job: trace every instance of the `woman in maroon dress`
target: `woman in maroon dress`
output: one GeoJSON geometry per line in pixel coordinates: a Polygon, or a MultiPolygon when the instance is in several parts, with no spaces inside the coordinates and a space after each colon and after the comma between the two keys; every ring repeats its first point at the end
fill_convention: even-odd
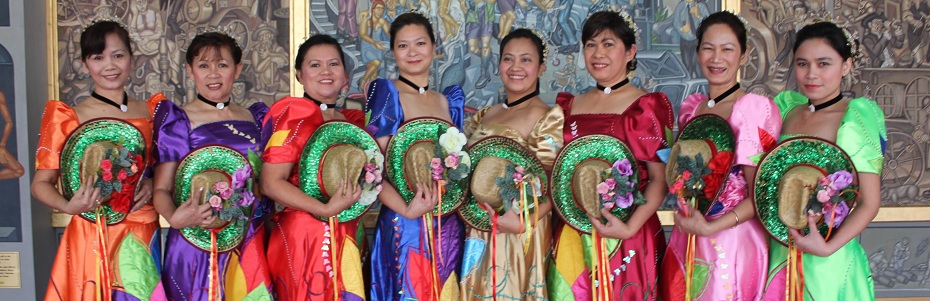
{"type": "MultiPolygon", "coordinates": [[[[577,96],[561,92],[556,98],[565,113],[564,139],[566,144],[582,136],[596,134],[608,135],[620,139],[630,147],[639,167],[639,188],[647,199],[646,203],[636,207],[627,222],[620,221],[606,210],[601,211],[607,219],[607,224],[591,218],[594,229],[603,236],[615,240],[608,243],[612,300],[655,300],[657,292],[657,265],[666,246],[665,239],[656,211],[668,191],[664,178],[665,166],[655,152],[667,147],[673,121],[673,113],[671,105],[663,93],[647,93],[629,84],[628,73],[636,69],[636,26],[626,13],[602,11],[591,15],[582,28],[583,52],[587,70],[597,83],[597,88],[577,96]]],[[[591,300],[594,287],[584,256],[590,254],[591,236],[563,224],[557,228],[553,265],[549,268],[548,286],[551,299],[591,300]]]]}

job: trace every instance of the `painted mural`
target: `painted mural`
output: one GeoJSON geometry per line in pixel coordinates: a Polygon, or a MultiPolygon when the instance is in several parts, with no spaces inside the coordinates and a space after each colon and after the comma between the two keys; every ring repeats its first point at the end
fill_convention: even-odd
{"type": "Polygon", "coordinates": [[[161,0],[157,1],[139,0],[61,0],[57,1],[60,99],[73,104],[91,94],[93,82],[82,66],[80,59],[79,37],[85,23],[92,18],[102,16],[114,16],[119,18],[128,26],[133,43],[135,73],[130,78],[129,93],[143,99],[162,91],[169,98],[180,105],[196,98],[193,82],[185,71],[185,58],[187,46],[196,34],[223,27],[233,34],[243,49],[243,74],[234,84],[233,101],[245,106],[258,101],[270,104],[289,93],[289,75],[288,40],[289,28],[288,1],[224,0],[161,0]]]}
{"type": "Polygon", "coordinates": [[[19,178],[24,175],[25,171],[23,164],[17,160],[17,149],[18,145],[15,128],[16,122],[14,118],[17,104],[15,97],[14,62],[12,56],[4,45],[0,43],[0,191],[3,191],[3,197],[0,197],[0,208],[4,208],[0,213],[0,242],[22,242],[22,221],[20,213],[20,196],[19,189],[20,183],[19,178]]]}

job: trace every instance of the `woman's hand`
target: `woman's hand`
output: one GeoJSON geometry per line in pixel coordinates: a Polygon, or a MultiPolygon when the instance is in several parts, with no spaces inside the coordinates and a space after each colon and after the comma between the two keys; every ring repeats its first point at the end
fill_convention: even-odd
{"type": "Polygon", "coordinates": [[[94,209],[100,205],[101,189],[93,187],[95,182],[93,175],[89,175],[82,181],[78,190],[74,194],[65,207],[63,211],[71,215],[75,215],[90,211],[94,209]]]}
{"type": "MultiPolygon", "coordinates": [[[[506,233],[519,234],[525,232],[524,224],[519,215],[517,215],[515,211],[511,210],[507,210],[503,215],[497,217],[498,232],[502,233],[506,233]]],[[[496,215],[498,214],[494,208],[490,204],[482,203],[482,207],[490,214],[496,215]]]]}
{"type": "Polygon", "coordinates": [[[822,213],[809,213],[808,218],[810,233],[804,237],[798,230],[789,228],[789,233],[795,241],[798,249],[802,252],[822,257],[826,257],[831,255],[837,251],[840,247],[835,247],[826,241],[817,229],[817,222],[821,219],[822,213]]]}
{"type": "Polygon", "coordinates": [[[336,195],[332,196],[326,204],[326,210],[330,213],[329,216],[336,216],[344,210],[351,206],[358,201],[361,195],[361,191],[360,186],[355,183],[342,180],[338,189],[336,195]]]}
{"type": "Polygon", "coordinates": [[[142,179],[140,182],[139,187],[134,197],[134,204],[130,212],[134,212],[140,209],[150,202],[152,201],[153,193],[153,183],[152,179],[142,179]]]}
{"type": "Polygon", "coordinates": [[[607,209],[601,209],[601,213],[607,221],[607,224],[603,223],[597,218],[589,214],[588,217],[591,222],[593,227],[604,237],[619,239],[628,239],[634,235],[635,235],[638,229],[633,229],[614,215],[607,209]]]}
{"type": "Polygon", "coordinates": [[[682,232],[699,236],[708,236],[713,234],[717,231],[713,231],[709,222],[707,221],[702,212],[687,204],[687,208],[686,212],[692,213],[686,218],[681,212],[674,214],[674,225],[682,232]]]}
{"type": "Polygon", "coordinates": [[[209,203],[197,204],[202,197],[203,192],[203,188],[200,189],[191,193],[191,197],[185,202],[178,206],[167,222],[175,229],[180,229],[195,226],[206,226],[212,224],[216,218],[213,214],[211,205],[209,203]]]}
{"type": "Polygon", "coordinates": [[[438,200],[431,185],[423,185],[418,183],[416,186],[417,190],[413,199],[407,206],[405,212],[404,217],[410,219],[414,219],[422,216],[434,210],[438,202],[438,200]]]}

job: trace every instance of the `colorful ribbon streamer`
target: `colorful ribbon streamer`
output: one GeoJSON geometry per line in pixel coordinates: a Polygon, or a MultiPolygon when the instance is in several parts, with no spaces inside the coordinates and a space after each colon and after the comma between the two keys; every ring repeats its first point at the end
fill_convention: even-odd
{"type": "Polygon", "coordinates": [[[340,293],[338,284],[340,277],[338,268],[341,266],[338,253],[339,249],[337,244],[336,227],[338,224],[338,217],[329,217],[330,237],[330,248],[332,256],[332,263],[331,263],[333,271],[333,285],[334,301],[340,301],[340,293]]]}
{"type": "Polygon", "coordinates": [[[95,212],[96,233],[98,244],[98,251],[97,255],[99,264],[97,268],[97,280],[101,288],[97,292],[97,300],[109,301],[112,299],[111,290],[111,286],[110,259],[108,247],[108,239],[107,235],[108,231],[107,226],[107,222],[102,219],[105,217],[102,206],[98,206],[95,212]]]}

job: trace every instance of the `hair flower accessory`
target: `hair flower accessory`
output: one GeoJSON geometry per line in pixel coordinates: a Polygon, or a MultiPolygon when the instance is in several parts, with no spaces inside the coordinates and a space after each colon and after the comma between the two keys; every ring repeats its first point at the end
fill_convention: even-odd
{"type": "Polygon", "coordinates": [[[629,28],[633,31],[636,43],[640,41],[640,30],[635,22],[633,18],[627,11],[625,6],[620,6],[619,10],[615,11],[627,24],[629,28]]]}
{"type": "Polygon", "coordinates": [[[632,166],[629,160],[625,158],[614,162],[610,168],[602,172],[602,175],[605,180],[597,184],[596,188],[601,200],[602,208],[610,209],[617,208],[625,209],[635,204],[639,205],[644,203],[644,200],[635,198],[634,194],[637,188],[632,178],[633,173],[632,166]]]}
{"type": "Polygon", "coordinates": [[[855,198],[858,193],[853,183],[853,175],[848,171],[844,170],[840,170],[829,175],[820,177],[815,187],[811,188],[810,198],[806,208],[808,213],[821,213],[829,217],[826,221],[828,225],[832,228],[838,227],[849,213],[850,209],[845,202],[855,198]]]}

